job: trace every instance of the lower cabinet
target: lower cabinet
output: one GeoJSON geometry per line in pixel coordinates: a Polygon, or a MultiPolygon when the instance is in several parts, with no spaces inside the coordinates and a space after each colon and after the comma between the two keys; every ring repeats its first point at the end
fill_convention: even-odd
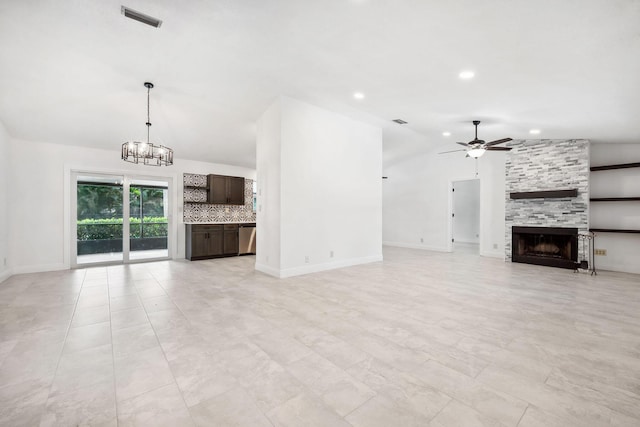
{"type": "Polygon", "coordinates": [[[239,250],[238,243],[238,224],[186,224],[186,245],[185,250],[186,258],[190,260],[205,259],[226,256],[231,256],[238,255],[239,250]]]}

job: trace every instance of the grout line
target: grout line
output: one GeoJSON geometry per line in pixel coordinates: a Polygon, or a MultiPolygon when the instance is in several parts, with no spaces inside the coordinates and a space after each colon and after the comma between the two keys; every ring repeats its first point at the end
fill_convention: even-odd
{"type": "MultiPolygon", "coordinates": [[[[143,309],[148,322],[152,329],[159,347],[167,364],[167,367],[173,379],[175,385],[180,395],[182,401],[186,409],[193,424],[196,425],[196,423],[192,416],[190,408],[185,400],[184,395],[176,379],[172,369],[171,370],[171,365],[162,346],[158,336],[155,328],[149,318],[149,314],[142,300],[138,294],[138,290],[136,288],[136,295],[140,300],[143,309]]],[[[173,300],[169,295],[166,295],[166,291],[164,289],[160,284],[155,276],[151,273],[154,281],[165,291],[165,295],[170,298],[173,304],[176,305],[173,300]]],[[[186,318],[180,309],[178,308],[181,314],[186,318]]],[[[148,393],[148,391],[142,394],[148,393]]]]}
{"type": "Polygon", "coordinates": [[[109,270],[107,267],[107,290],[109,313],[110,335],[111,339],[112,355],[113,384],[113,391],[114,399],[116,410],[116,426],[120,424],[119,417],[119,408],[117,394],[117,382],[116,375],[115,356],[115,352],[113,342],[112,312],[111,309],[110,285],[109,274],[109,270]]]}
{"type": "Polygon", "coordinates": [[[48,401],[51,394],[52,388],[56,378],[57,372],[59,368],[60,362],[66,345],[66,341],[71,328],[75,314],[77,310],[77,305],[79,301],[84,286],[84,282],[86,277],[86,270],[82,279],[82,283],[80,287],[80,292],[79,292],[75,302],[73,312],[68,325],[66,329],[65,335],[62,347],[58,356],[57,361],[48,391],[47,398],[44,405],[40,418],[42,418],[45,414],[48,401]]]}
{"type": "Polygon", "coordinates": [[[516,422],[516,427],[519,426],[526,413],[530,406],[529,402],[528,404],[527,402],[527,406],[523,412],[517,423],[516,422]]]}

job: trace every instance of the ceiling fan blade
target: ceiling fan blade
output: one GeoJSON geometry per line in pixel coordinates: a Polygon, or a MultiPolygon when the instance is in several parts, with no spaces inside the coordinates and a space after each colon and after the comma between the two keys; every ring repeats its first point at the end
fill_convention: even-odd
{"type": "Polygon", "coordinates": [[[510,141],[513,139],[511,138],[503,138],[505,139],[501,139],[489,142],[485,144],[485,147],[489,147],[495,145],[510,141]]]}
{"type": "Polygon", "coordinates": [[[437,153],[439,154],[443,154],[448,153],[457,152],[468,151],[464,149],[457,149],[459,150],[454,150],[437,153]]]}
{"type": "Polygon", "coordinates": [[[485,150],[490,151],[509,151],[513,149],[510,147],[486,147],[485,150]]]}
{"type": "Polygon", "coordinates": [[[468,144],[466,143],[461,142],[457,142],[455,143],[463,146],[468,147],[468,144]]]}

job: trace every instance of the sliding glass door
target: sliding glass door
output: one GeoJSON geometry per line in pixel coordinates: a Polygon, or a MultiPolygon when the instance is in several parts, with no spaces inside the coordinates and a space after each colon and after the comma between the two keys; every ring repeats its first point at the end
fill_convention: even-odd
{"type": "Polygon", "coordinates": [[[129,188],[129,240],[130,244],[129,251],[130,259],[134,260],[164,258],[168,257],[168,182],[145,180],[131,180],[129,188]]]}
{"type": "Polygon", "coordinates": [[[72,259],[72,266],[122,263],[169,258],[170,241],[169,236],[169,179],[141,178],[123,175],[113,175],[74,173],[71,181],[76,185],[72,192],[72,208],[75,207],[76,217],[73,229],[75,255],[72,259]]]}

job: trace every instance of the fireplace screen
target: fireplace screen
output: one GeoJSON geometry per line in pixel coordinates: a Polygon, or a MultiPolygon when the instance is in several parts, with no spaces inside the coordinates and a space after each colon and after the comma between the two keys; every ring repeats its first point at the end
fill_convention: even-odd
{"type": "Polygon", "coordinates": [[[574,269],[577,261],[577,240],[578,228],[536,227],[512,227],[512,262],[519,262],[542,265],[574,269]]]}

